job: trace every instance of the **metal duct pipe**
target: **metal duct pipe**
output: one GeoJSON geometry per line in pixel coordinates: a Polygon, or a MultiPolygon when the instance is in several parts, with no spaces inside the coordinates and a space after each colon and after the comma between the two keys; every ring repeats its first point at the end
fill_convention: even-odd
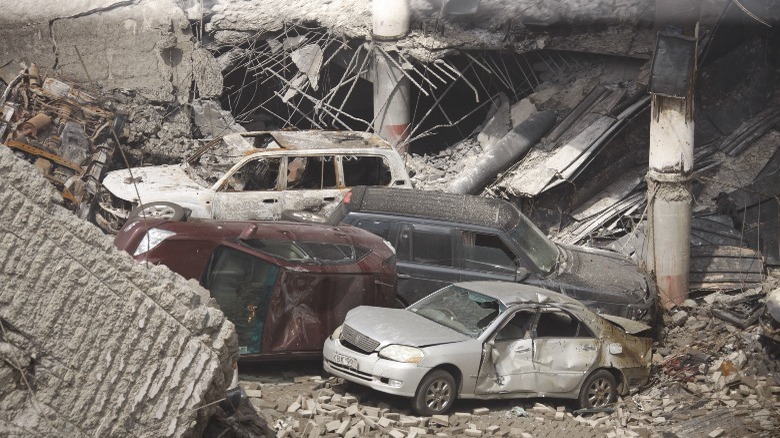
{"type": "Polygon", "coordinates": [[[373,83],[374,131],[402,153],[406,153],[408,149],[408,139],[410,131],[410,81],[401,69],[398,59],[388,59],[392,57],[397,57],[394,42],[406,35],[409,30],[410,0],[373,0],[373,38],[377,47],[374,51],[374,56],[371,77],[373,83]]]}
{"type": "Polygon", "coordinates": [[[521,157],[549,131],[555,125],[556,117],[554,110],[545,110],[531,115],[528,119],[521,123],[503,137],[477,161],[475,165],[465,170],[461,176],[449,184],[445,190],[450,193],[467,194],[477,194],[501,172],[507,169],[521,157]]]}
{"type": "Polygon", "coordinates": [[[409,31],[410,15],[410,0],[373,0],[373,26],[372,33],[375,40],[395,41],[406,35],[409,31]]]}

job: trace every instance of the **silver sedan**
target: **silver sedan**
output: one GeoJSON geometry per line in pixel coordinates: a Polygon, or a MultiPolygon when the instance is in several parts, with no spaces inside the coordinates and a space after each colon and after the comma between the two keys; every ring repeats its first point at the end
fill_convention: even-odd
{"type": "Polygon", "coordinates": [[[649,376],[652,339],[631,335],[650,329],[646,325],[618,317],[596,315],[579,302],[563,295],[536,287],[513,283],[483,281],[449,285],[403,310],[363,306],[348,312],[344,323],[324,342],[324,369],[334,375],[379,391],[411,398],[413,409],[422,416],[449,412],[457,398],[471,399],[545,397],[577,399],[583,408],[598,408],[614,402],[618,393],[625,394],[632,388],[644,384],[649,376]]]}

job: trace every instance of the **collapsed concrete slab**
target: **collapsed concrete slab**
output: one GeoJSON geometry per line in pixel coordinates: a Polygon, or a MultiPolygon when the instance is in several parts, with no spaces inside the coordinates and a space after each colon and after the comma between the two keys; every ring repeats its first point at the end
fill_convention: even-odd
{"type": "Polygon", "coordinates": [[[0,29],[0,66],[16,59],[25,63],[36,62],[44,74],[51,70],[76,82],[97,83],[107,88],[136,90],[150,100],[168,102],[175,100],[186,101],[194,83],[199,93],[207,98],[218,96],[222,90],[222,79],[218,65],[210,54],[196,45],[187,14],[175,0],[139,0],[129,1],[107,0],[81,0],[43,8],[31,1],[23,0],[6,6],[0,29]]]}
{"type": "Polygon", "coordinates": [[[0,265],[0,436],[197,436],[230,383],[238,353],[234,327],[217,308],[207,306],[208,292],[162,267],[138,264],[127,255],[114,249],[111,240],[92,225],[82,221],[55,204],[59,196],[34,167],[16,158],[9,149],[0,147],[0,265]]]}

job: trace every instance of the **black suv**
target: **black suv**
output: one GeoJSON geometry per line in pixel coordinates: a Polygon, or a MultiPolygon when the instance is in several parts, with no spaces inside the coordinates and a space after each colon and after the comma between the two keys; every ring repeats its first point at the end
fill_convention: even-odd
{"type": "Polygon", "coordinates": [[[631,260],[620,254],[591,248],[560,245],[553,242],[511,203],[503,200],[430,191],[373,187],[354,187],[326,221],[332,224],[347,223],[367,230],[382,237],[394,246],[397,253],[398,295],[403,304],[410,304],[447,284],[472,280],[499,280],[532,284],[573,297],[597,312],[648,322],[652,321],[657,300],[655,290],[631,260]]]}

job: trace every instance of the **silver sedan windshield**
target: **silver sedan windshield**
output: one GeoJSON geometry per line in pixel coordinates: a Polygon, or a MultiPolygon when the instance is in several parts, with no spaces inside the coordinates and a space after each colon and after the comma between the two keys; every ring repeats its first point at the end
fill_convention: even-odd
{"type": "Polygon", "coordinates": [[[474,338],[478,337],[492,321],[496,319],[502,312],[506,310],[506,306],[498,300],[476,292],[456,286],[450,285],[412,305],[409,310],[430,320],[450,328],[458,332],[474,338]]]}

